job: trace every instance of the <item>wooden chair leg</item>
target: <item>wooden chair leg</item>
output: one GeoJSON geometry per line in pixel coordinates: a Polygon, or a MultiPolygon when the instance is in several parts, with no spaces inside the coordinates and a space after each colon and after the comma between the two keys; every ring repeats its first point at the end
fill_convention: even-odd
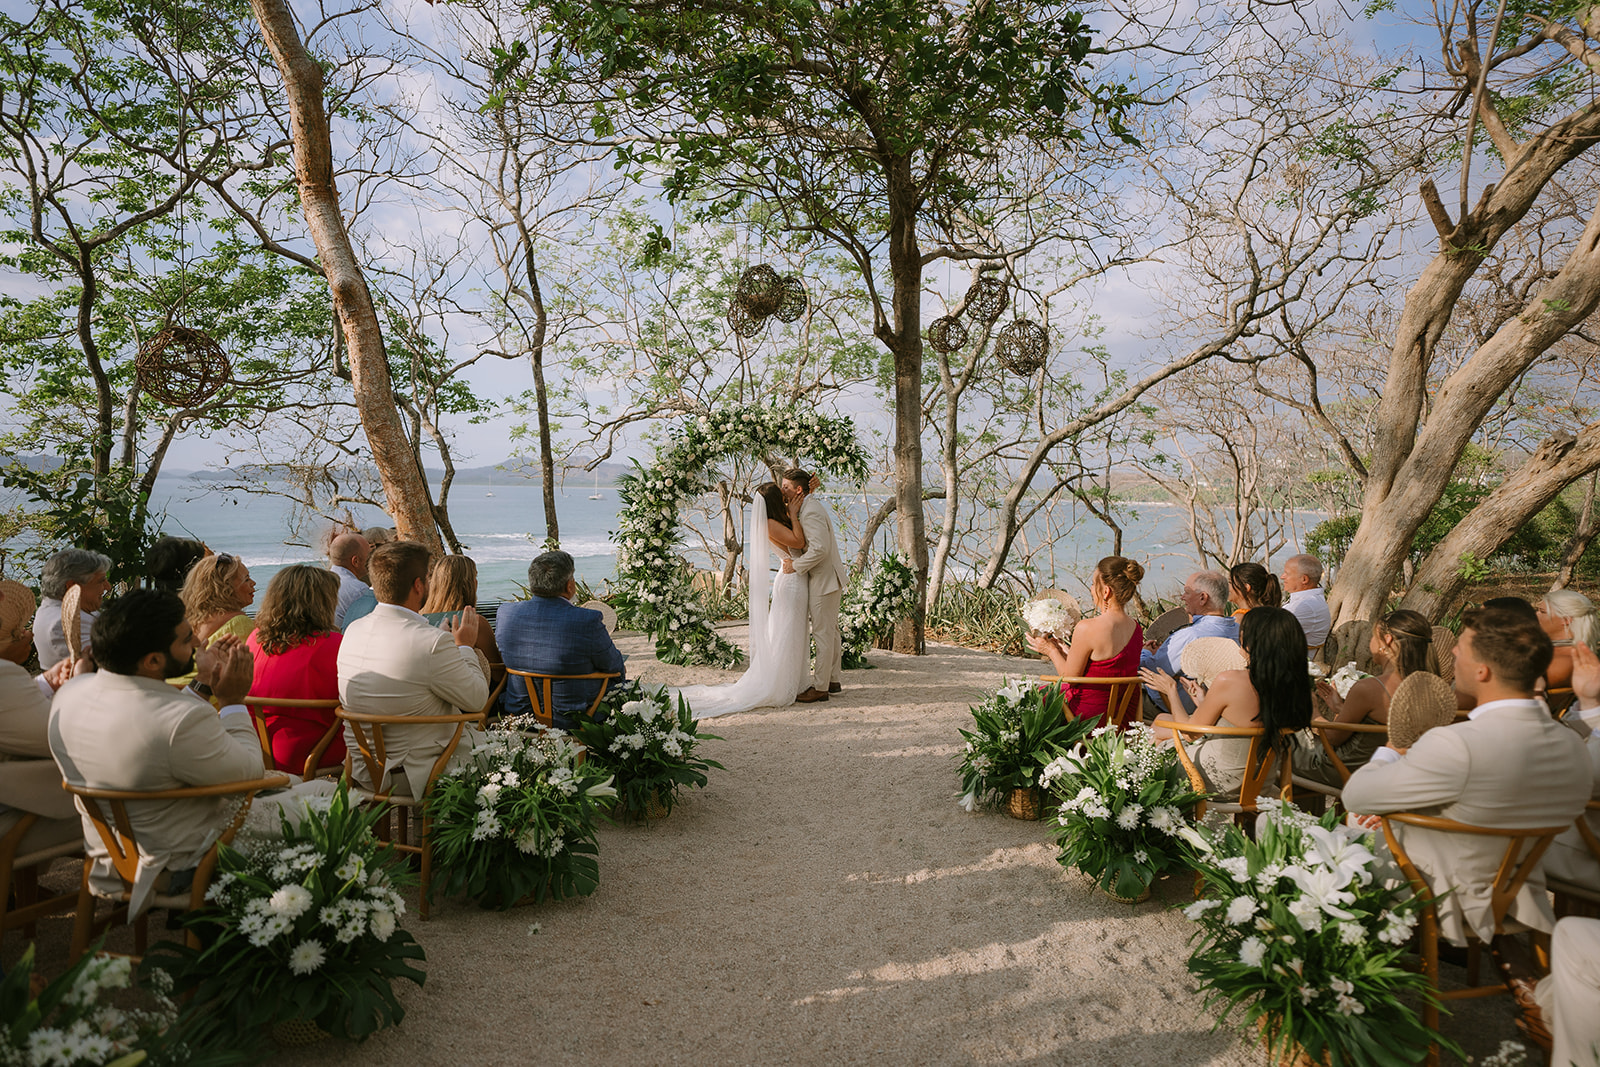
{"type": "MultiPolygon", "coordinates": [[[[36,867],[28,867],[20,871],[13,872],[16,906],[20,910],[36,903],[38,899],[38,872],[36,867]]],[[[37,922],[30,920],[20,927],[24,941],[32,941],[37,939],[37,922]]],[[[4,934],[5,926],[0,923],[0,935],[4,934]]]]}
{"type": "Polygon", "coordinates": [[[1469,936],[1467,950],[1467,986],[1472,987],[1479,985],[1479,978],[1482,950],[1482,943],[1475,937],[1469,936]]]}
{"type": "MultiPolygon", "coordinates": [[[[1431,993],[1436,997],[1439,989],[1438,939],[1437,920],[1430,907],[1422,913],[1421,946],[1421,968],[1431,993]]],[[[1424,1001],[1422,1016],[1423,1025],[1430,1030],[1437,1031],[1439,1024],[1439,1008],[1436,1000],[1431,997],[1424,1001]]],[[[1440,1050],[1436,1043],[1429,1046],[1425,1063],[1426,1067],[1440,1067],[1440,1050]]]]}
{"type": "Polygon", "coordinates": [[[148,943],[148,911],[137,919],[135,923],[135,947],[134,956],[141,958],[145,955],[148,943]]]}
{"type": "Polygon", "coordinates": [[[71,945],[68,964],[77,962],[86,951],[92,936],[94,922],[95,900],[89,888],[89,877],[92,861],[87,858],[83,861],[82,876],[77,906],[75,913],[71,945]]]}
{"type": "Polygon", "coordinates": [[[423,815],[419,822],[420,838],[420,878],[419,913],[423,921],[429,921],[429,894],[431,873],[432,849],[431,845],[430,828],[427,817],[423,815]]]}

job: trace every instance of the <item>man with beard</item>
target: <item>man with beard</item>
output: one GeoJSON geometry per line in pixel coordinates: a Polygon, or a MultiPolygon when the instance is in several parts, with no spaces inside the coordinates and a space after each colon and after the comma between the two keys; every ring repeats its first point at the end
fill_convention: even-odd
{"type": "MultiPolygon", "coordinates": [[[[66,780],[76,785],[115,790],[150,791],[258,779],[264,772],[262,754],[248,709],[241,703],[253,681],[253,657],[237,638],[223,638],[200,656],[199,681],[209,687],[221,711],[190,690],[176,688],[165,680],[189,673],[195,662],[195,639],[181,600],[169,591],[137,590],[119,598],[100,613],[91,632],[97,671],[70,679],[54,696],[49,721],[49,747],[66,780]]],[[[153,892],[186,893],[198,864],[230,819],[238,798],[127,801],[126,810],[141,849],[129,915],[139,915],[153,892]]],[[[108,896],[123,889],[98,833],[85,815],[83,825],[88,854],[94,861],[90,887],[108,896]]]]}

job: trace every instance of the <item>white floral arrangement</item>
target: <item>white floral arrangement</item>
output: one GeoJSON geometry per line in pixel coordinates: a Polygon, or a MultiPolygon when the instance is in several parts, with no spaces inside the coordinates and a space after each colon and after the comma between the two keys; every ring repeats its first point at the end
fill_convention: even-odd
{"type": "Polygon", "coordinates": [[[890,633],[899,621],[912,615],[917,603],[917,577],[908,560],[900,553],[891,553],[881,559],[864,573],[857,575],[842,601],[839,620],[843,669],[858,669],[868,666],[864,653],[881,637],[890,633]]]}
{"type": "Polygon", "coordinates": [[[1334,671],[1329,680],[1341,699],[1347,698],[1350,689],[1361,680],[1372,676],[1368,673],[1360,670],[1353,660],[1344,666],[1334,671]]]}
{"type": "Polygon", "coordinates": [[[1197,947],[1187,963],[1212,1007],[1219,1010],[1219,1027],[1232,1009],[1243,1007],[1247,1024],[1260,1027],[1274,1057],[1299,1050],[1313,1061],[1414,1063],[1414,1052],[1440,1038],[1421,1024],[1414,1002],[1427,994],[1425,978],[1402,965],[1421,906],[1398,871],[1375,855],[1371,833],[1342,825],[1336,812],[1316,818],[1283,801],[1264,801],[1253,840],[1234,825],[1197,840],[1192,861],[1202,880],[1201,898],[1183,910],[1198,926],[1197,947]]]}
{"type": "Polygon", "coordinates": [[[1062,641],[1068,641],[1077,620],[1062,602],[1054,598],[1047,597],[1025,603],[1021,609],[1022,618],[1031,632],[1053,636],[1062,641]]]}
{"type": "Polygon", "coordinates": [[[1315,660],[1307,658],[1307,670],[1308,674],[1314,681],[1325,677],[1328,673],[1328,668],[1315,660]]]}
{"type": "Polygon", "coordinates": [[[588,750],[590,763],[615,778],[614,793],[620,813],[628,817],[647,817],[658,811],[669,814],[680,788],[702,788],[708,781],[705,770],[722,766],[696,754],[701,741],[721,739],[715,735],[700,732],[687,703],[659,688],[647,688],[634,681],[608,691],[600,715],[579,725],[577,735],[588,750]]]}
{"type": "Polygon", "coordinates": [[[692,567],[673,552],[680,515],[705,488],[701,481],[707,468],[728,455],[778,455],[803,457],[818,470],[858,484],[866,479],[869,458],[858,442],[850,419],[825,416],[813,410],[785,407],[727,407],[689,419],[674,429],[672,440],[658,450],[654,465],[621,478],[617,484],[622,503],[616,534],[619,551],[614,602],[620,625],[649,633],[657,640],[656,655],[663,663],[736,667],[742,658],[738,648],[714,631],[714,622],[692,590],[692,567]]]}

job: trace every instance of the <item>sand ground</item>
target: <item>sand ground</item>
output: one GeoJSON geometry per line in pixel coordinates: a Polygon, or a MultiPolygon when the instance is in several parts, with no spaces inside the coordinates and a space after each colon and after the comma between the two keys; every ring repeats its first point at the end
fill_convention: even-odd
{"type": "MultiPolygon", "coordinates": [[[[1058,867],[1047,824],[1016,821],[998,813],[967,814],[957,806],[956,752],[969,707],[1009,676],[1037,673],[1037,663],[948,646],[932,646],[923,658],[875,651],[872,670],[846,673],[844,693],[825,703],[727,716],[704,725],[724,738],[703,748],[726,767],[658,824],[603,827],[600,836],[601,888],[589,898],[495,913],[446,902],[426,925],[410,914],[406,923],[428,951],[426,987],[404,987],[405,1022],[357,1047],[336,1042],[270,1058],[284,1064],[799,1063],[1254,1065],[1266,1061],[1258,1046],[1214,1025],[1183,966],[1191,926],[1173,907],[1190,899],[1188,878],[1171,879],[1146,903],[1132,908],[1106,899],[1082,876],[1058,867]]],[[[1514,1033],[1508,1000],[1470,1001],[1446,1030],[1479,1058],[1514,1033]]],[[[732,673],[660,665],[644,639],[625,638],[632,676],[675,684],[732,679],[732,673]]],[[[65,923],[41,924],[41,943],[67,939],[65,923]]]]}

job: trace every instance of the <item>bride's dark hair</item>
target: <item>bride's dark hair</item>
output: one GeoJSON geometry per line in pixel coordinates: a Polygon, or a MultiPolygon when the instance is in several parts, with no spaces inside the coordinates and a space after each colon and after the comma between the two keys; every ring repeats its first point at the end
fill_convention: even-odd
{"type": "Polygon", "coordinates": [[[790,519],[786,502],[778,485],[774,482],[769,481],[759,486],[756,491],[766,500],[768,518],[776,520],[792,529],[793,525],[790,519]]]}

